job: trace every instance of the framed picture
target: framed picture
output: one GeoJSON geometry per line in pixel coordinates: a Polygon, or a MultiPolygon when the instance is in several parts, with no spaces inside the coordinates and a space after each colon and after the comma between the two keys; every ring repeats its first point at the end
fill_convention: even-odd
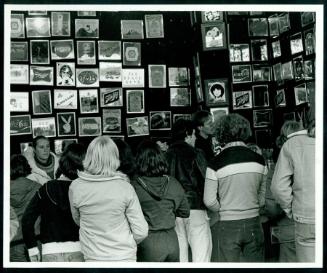
{"type": "Polygon", "coordinates": [[[268,22],[267,18],[249,18],[248,21],[248,30],[249,36],[268,36],[268,22]]]}
{"type": "Polygon", "coordinates": [[[32,91],[32,96],[33,114],[36,115],[41,115],[52,114],[52,107],[50,90],[38,90],[36,91],[32,91]]]}
{"type": "Polygon", "coordinates": [[[123,42],[123,64],[127,66],[140,66],[141,64],[141,43],[137,42],[123,42]]]}
{"type": "Polygon", "coordinates": [[[227,47],[226,42],[226,30],[225,23],[223,22],[217,22],[213,23],[201,24],[202,39],[203,45],[203,50],[211,50],[224,49],[227,47]]]}
{"type": "Polygon", "coordinates": [[[275,106],[278,107],[284,107],[286,106],[286,102],[285,91],[284,89],[280,89],[276,91],[275,102],[275,106]]]}
{"type": "Polygon", "coordinates": [[[53,67],[47,66],[30,66],[30,85],[48,85],[52,86],[53,84],[53,67]]]}
{"type": "Polygon", "coordinates": [[[21,143],[20,144],[20,148],[21,154],[24,154],[28,147],[33,147],[33,146],[32,142],[23,142],[21,143]]]}
{"type": "Polygon", "coordinates": [[[76,68],[76,86],[79,87],[99,87],[99,69],[97,68],[86,68],[84,69],[80,68],[76,68]]]}
{"type": "Polygon", "coordinates": [[[301,15],[301,26],[303,27],[310,24],[315,22],[315,12],[302,12],[301,15]]]}
{"type": "Polygon", "coordinates": [[[47,11],[45,10],[29,10],[28,13],[28,15],[36,16],[39,15],[47,15],[47,11]]]}
{"type": "Polygon", "coordinates": [[[12,116],[11,114],[10,119],[10,135],[23,135],[30,134],[32,133],[31,126],[31,115],[20,115],[12,116]]]}
{"type": "Polygon", "coordinates": [[[50,41],[51,55],[51,59],[53,60],[70,59],[74,59],[75,57],[73,40],[52,40],[50,41]]]}
{"type": "Polygon", "coordinates": [[[205,85],[205,89],[206,105],[209,106],[215,106],[224,105],[228,104],[228,96],[229,90],[228,83],[228,79],[210,79],[208,80],[204,80],[205,85]]]}
{"type": "Polygon", "coordinates": [[[91,16],[89,17],[93,16],[96,16],[96,11],[77,11],[77,16],[82,16],[80,17],[85,16],[91,16]]]}
{"type": "Polygon", "coordinates": [[[10,112],[29,112],[29,92],[10,92],[10,112]]]}
{"type": "Polygon", "coordinates": [[[26,18],[26,30],[27,36],[28,38],[39,37],[50,37],[50,18],[46,17],[33,17],[31,18],[26,18]]]}
{"type": "Polygon", "coordinates": [[[231,94],[233,94],[233,109],[236,110],[245,109],[249,109],[253,107],[252,104],[252,94],[251,90],[246,90],[248,91],[235,91],[231,94]]]}
{"type": "Polygon", "coordinates": [[[99,20],[97,19],[75,19],[75,38],[98,38],[99,36],[99,20]]]}
{"type": "Polygon", "coordinates": [[[57,73],[56,78],[57,86],[75,86],[75,63],[71,62],[72,63],[64,62],[57,62],[56,65],[56,71],[57,73]]]}
{"type": "Polygon", "coordinates": [[[11,64],[10,67],[10,83],[13,84],[28,84],[29,82],[29,65],[15,64],[11,64]]]}
{"type": "Polygon", "coordinates": [[[144,97],[144,90],[126,90],[126,100],[127,112],[128,114],[133,113],[143,113],[145,112],[144,97]]]}
{"type": "Polygon", "coordinates": [[[122,39],[144,39],[143,24],[143,20],[121,20],[121,35],[122,39]]]}
{"type": "Polygon", "coordinates": [[[77,109],[77,90],[59,89],[54,89],[54,109],[77,109]]]}
{"type": "Polygon", "coordinates": [[[204,97],[202,85],[201,75],[200,70],[199,53],[198,51],[194,57],[193,55],[193,59],[194,75],[195,75],[194,82],[194,87],[196,95],[196,99],[197,103],[201,103],[204,101],[204,97]]]}
{"type": "Polygon", "coordinates": [[[253,106],[256,107],[268,107],[269,105],[269,98],[268,85],[254,85],[253,87],[252,85],[253,99],[253,106]]]}
{"type": "Polygon", "coordinates": [[[149,83],[149,87],[152,88],[165,88],[166,86],[166,65],[148,65],[149,83]]]}
{"type": "Polygon", "coordinates": [[[268,110],[254,110],[253,113],[253,126],[254,128],[271,126],[272,124],[272,110],[270,109],[266,109],[268,110]]]}
{"type": "Polygon", "coordinates": [[[280,63],[275,64],[273,65],[274,79],[277,83],[279,83],[283,81],[282,70],[282,64],[280,63]]]}
{"type": "Polygon", "coordinates": [[[233,65],[232,68],[232,79],[233,83],[240,83],[251,82],[252,80],[252,74],[251,65],[233,65]]]}
{"type": "Polygon", "coordinates": [[[80,117],[78,118],[79,130],[79,136],[97,136],[101,135],[101,117],[80,117]]]}
{"type": "Polygon", "coordinates": [[[11,13],[11,25],[10,32],[11,38],[18,38],[22,39],[25,38],[25,25],[24,14],[17,14],[11,13]]]}
{"type": "Polygon", "coordinates": [[[149,112],[150,120],[150,130],[171,130],[171,111],[151,111],[149,112]]]}
{"type": "Polygon", "coordinates": [[[11,62],[20,61],[28,61],[28,43],[26,42],[11,42],[11,47],[10,52],[11,50],[10,60],[11,62]]]}
{"type": "Polygon", "coordinates": [[[146,34],[146,38],[164,38],[163,16],[162,14],[161,14],[153,14],[149,15],[145,15],[145,24],[146,34]]]}
{"type": "Polygon", "coordinates": [[[251,40],[251,45],[252,61],[266,61],[268,60],[267,41],[268,40],[262,39],[258,40],[251,40]]]}
{"type": "Polygon", "coordinates": [[[278,15],[273,15],[269,17],[268,18],[269,28],[269,32],[270,36],[278,36],[279,34],[279,19],[278,15]]]}
{"type": "Polygon", "coordinates": [[[315,51],[315,33],[314,28],[312,28],[305,31],[304,32],[304,40],[305,54],[308,55],[313,54],[315,51]]]}
{"type": "Polygon", "coordinates": [[[290,30],[290,26],[289,13],[282,13],[284,14],[280,14],[279,17],[278,24],[279,22],[279,32],[282,33],[283,33],[290,30]]]}
{"type": "Polygon", "coordinates": [[[290,37],[290,42],[291,54],[293,55],[299,53],[303,51],[303,47],[302,34],[300,33],[296,33],[290,37]]]}
{"type": "Polygon", "coordinates": [[[303,57],[301,56],[298,57],[293,59],[293,63],[294,77],[295,80],[300,80],[304,79],[304,74],[303,61],[303,57]]]}
{"type": "Polygon", "coordinates": [[[98,41],[98,56],[99,60],[121,60],[121,42],[119,41],[107,41],[102,40],[98,41]]]}
{"type": "Polygon", "coordinates": [[[224,17],[224,15],[223,11],[201,11],[202,24],[203,23],[219,21],[223,21],[224,17]]]}
{"type": "Polygon", "coordinates": [[[30,48],[31,64],[48,64],[50,63],[49,58],[49,41],[47,40],[31,40],[30,43],[30,48]]]}
{"type": "Polygon", "coordinates": [[[253,74],[253,82],[266,81],[270,81],[271,79],[271,71],[270,66],[255,65],[254,64],[252,68],[253,74]]]}
{"type": "Polygon", "coordinates": [[[315,66],[314,59],[308,59],[310,60],[305,60],[304,63],[304,77],[306,80],[310,80],[315,78],[315,66]]]}
{"type": "Polygon", "coordinates": [[[46,117],[48,118],[44,118],[32,119],[32,126],[33,138],[37,137],[38,136],[52,137],[56,137],[56,133],[55,118],[53,117],[46,117]]]}
{"type": "Polygon", "coordinates": [[[118,87],[114,88],[100,88],[100,106],[103,107],[119,107],[123,106],[123,101],[122,88],[118,87]]]}
{"type": "Polygon", "coordinates": [[[284,80],[290,80],[294,78],[293,75],[293,70],[292,63],[290,60],[289,62],[283,63],[282,66],[282,76],[284,80]]]}
{"type": "Polygon", "coordinates": [[[100,81],[111,82],[121,82],[122,80],[122,65],[121,63],[105,62],[99,62],[100,74],[100,81]]]}
{"type": "Polygon", "coordinates": [[[173,124],[179,119],[191,120],[192,116],[191,114],[173,114],[173,124]]]}
{"type": "Polygon", "coordinates": [[[170,88],[170,106],[175,107],[184,107],[191,106],[191,94],[190,90],[186,87],[176,87],[174,88],[170,88]]]}
{"type": "Polygon", "coordinates": [[[149,128],[148,117],[146,116],[140,116],[142,117],[138,117],[128,118],[126,119],[127,129],[127,133],[128,137],[133,137],[140,136],[149,135],[149,128]]]}
{"type": "Polygon", "coordinates": [[[275,40],[277,41],[273,41],[271,45],[272,45],[272,48],[273,58],[277,58],[281,56],[281,49],[280,40],[275,40]]]}
{"type": "Polygon", "coordinates": [[[76,136],[76,119],[75,112],[63,112],[61,113],[57,113],[57,128],[58,136],[76,136]]]}
{"type": "Polygon", "coordinates": [[[80,109],[80,113],[82,114],[88,113],[97,113],[99,112],[98,105],[98,90],[96,89],[82,89],[80,90],[79,91],[80,109]]]}
{"type": "Polygon", "coordinates": [[[307,93],[306,84],[304,83],[299,85],[298,85],[294,87],[295,102],[296,106],[301,105],[299,104],[307,103],[308,101],[308,97],[307,93]]]}
{"type": "Polygon", "coordinates": [[[122,130],[121,125],[121,109],[103,109],[103,133],[121,133],[122,130]]]}
{"type": "Polygon", "coordinates": [[[225,115],[229,114],[229,108],[227,107],[216,107],[214,108],[210,108],[210,113],[212,114],[214,121],[218,120],[220,117],[225,115]]]}
{"type": "Polygon", "coordinates": [[[51,26],[52,36],[70,36],[71,34],[71,29],[70,12],[51,12],[51,26]]]}
{"type": "Polygon", "coordinates": [[[69,145],[73,143],[77,143],[78,142],[77,139],[55,139],[54,142],[54,151],[56,155],[60,156],[63,152],[69,145]]]}
{"type": "Polygon", "coordinates": [[[91,65],[96,64],[95,44],[95,41],[91,41],[87,40],[89,41],[77,41],[77,63],[81,65],[91,65]]]}
{"type": "Polygon", "coordinates": [[[188,68],[184,67],[170,67],[168,68],[169,86],[188,86],[189,84],[188,68]]]}
{"type": "Polygon", "coordinates": [[[127,88],[133,88],[144,87],[144,70],[143,68],[131,69],[124,69],[126,68],[122,69],[122,87],[127,88]]]}
{"type": "Polygon", "coordinates": [[[250,53],[249,44],[230,44],[229,47],[230,58],[230,62],[249,62],[250,60],[250,53]]]}

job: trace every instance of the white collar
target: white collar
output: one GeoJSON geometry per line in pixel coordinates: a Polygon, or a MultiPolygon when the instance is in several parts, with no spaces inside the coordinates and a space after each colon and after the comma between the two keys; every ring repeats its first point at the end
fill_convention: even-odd
{"type": "Polygon", "coordinates": [[[288,135],[287,136],[288,139],[294,136],[301,135],[307,135],[308,133],[309,132],[305,129],[303,130],[302,130],[292,133],[288,135]]]}

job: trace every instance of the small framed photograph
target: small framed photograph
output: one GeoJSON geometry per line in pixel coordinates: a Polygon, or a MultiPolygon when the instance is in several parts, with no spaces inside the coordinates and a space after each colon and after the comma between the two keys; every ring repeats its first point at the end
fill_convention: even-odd
{"type": "Polygon", "coordinates": [[[77,63],[81,65],[91,65],[96,64],[95,42],[96,41],[77,41],[77,63]]]}
{"type": "Polygon", "coordinates": [[[10,92],[10,112],[29,112],[29,92],[10,92]]]}
{"type": "Polygon", "coordinates": [[[150,130],[171,130],[171,111],[151,111],[149,112],[150,120],[150,130]]]}
{"type": "Polygon", "coordinates": [[[79,91],[80,109],[80,113],[83,114],[88,113],[86,114],[93,113],[97,113],[99,112],[98,105],[98,90],[96,89],[82,89],[80,90],[79,91]]]}
{"type": "Polygon", "coordinates": [[[50,37],[50,18],[46,17],[33,17],[31,18],[26,18],[26,30],[27,36],[28,38],[37,37],[50,37]]]}
{"type": "Polygon", "coordinates": [[[210,113],[212,114],[214,121],[218,120],[220,117],[225,115],[229,114],[229,108],[227,107],[213,107],[215,108],[210,108],[210,113]]]}
{"type": "Polygon", "coordinates": [[[262,39],[258,40],[251,40],[251,45],[252,61],[266,61],[268,60],[267,41],[268,40],[262,39]]]}
{"type": "Polygon", "coordinates": [[[169,82],[169,86],[188,86],[189,84],[188,68],[184,67],[170,67],[168,68],[169,82]]]}
{"type": "Polygon", "coordinates": [[[315,12],[302,12],[301,15],[301,26],[303,27],[315,22],[315,12]]]}
{"type": "Polygon", "coordinates": [[[103,107],[119,107],[123,106],[123,101],[122,88],[118,87],[114,88],[100,88],[100,106],[103,107]]]}
{"type": "Polygon", "coordinates": [[[251,65],[233,65],[232,68],[232,79],[233,83],[240,83],[251,82],[252,80],[252,72],[251,65]]]}
{"type": "Polygon", "coordinates": [[[315,33],[314,28],[312,28],[305,31],[304,32],[304,38],[305,54],[308,55],[313,54],[315,51],[315,33]]]}
{"type": "Polygon", "coordinates": [[[293,55],[298,53],[303,52],[303,47],[302,34],[300,32],[295,34],[290,37],[290,42],[291,54],[293,55]]]}
{"type": "Polygon", "coordinates": [[[76,68],[76,86],[79,87],[99,87],[99,69],[97,68],[76,68]]]}
{"type": "Polygon", "coordinates": [[[77,109],[77,90],[59,89],[54,89],[54,109],[77,109]]]}
{"type": "Polygon", "coordinates": [[[300,80],[304,79],[304,74],[303,61],[303,57],[301,56],[298,57],[293,59],[293,63],[294,77],[295,80],[300,80]]]}
{"type": "Polygon", "coordinates": [[[179,119],[191,120],[192,116],[191,114],[173,114],[173,124],[179,119]]]}
{"type": "Polygon", "coordinates": [[[224,49],[227,47],[226,42],[226,27],[224,22],[214,22],[216,23],[212,23],[202,24],[201,27],[203,46],[203,50],[211,50],[224,49]]]}
{"type": "Polygon", "coordinates": [[[230,62],[249,62],[250,60],[250,53],[249,44],[230,44],[229,47],[230,58],[230,62]]]}
{"type": "Polygon", "coordinates": [[[247,109],[253,108],[252,103],[252,94],[251,90],[246,90],[248,91],[234,91],[233,94],[233,108],[234,110],[247,109]]]}
{"type": "Polygon", "coordinates": [[[51,12],[51,26],[52,36],[70,36],[71,34],[71,29],[70,12],[51,12]]]}
{"type": "Polygon", "coordinates": [[[55,118],[53,117],[46,117],[48,118],[44,118],[32,119],[32,126],[33,138],[37,137],[38,136],[52,137],[56,137],[56,131],[55,118]]]}
{"type": "Polygon", "coordinates": [[[99,60],[121,60],[121,41],[107,41],[101,40],[99,41],[98,42],[98,56],[99,60]]]}
{"type": "Polygon", "coordinates": [[[148,65],[149,83],[149,87],[152,88],[166,88],[166,65],[148,65]]]}
{"type": "Polygon", "coordinates": [[[282,70],[282,64],[280,63],[275,64],[273,65],[274,79],[277,83],[281,83],[283,81],[282,70]]]}
{"type": "Polygon", "coordinates": [[[121,109],[103,109],[103,133],[121,133],[122,129],[121,122],[121,109]]]}
{"type": "Polygon", "coordinates": [[[45,10],[30,10],[29,12],[28,10],[28,15],[34,16],[43,15],[47,15],[47,11],[45,10]]]}
{"type": "Polygon", "coordinates": [[[101,134],[101,127],[102,129],[101,122],[101,117],[80,117],[78,118],[79,130],[79,136],[100,136],[101,134]]]}
{"type": "Polygon", "coordinates": [[[280,15],[279,14],[279,19],[278,24],[279,22],[279,32],[282,33],[283,33],[290,30],[290,26],[289,13],[284,13],[280,15]]]}
{"type": "Polygon", "coordinates": [[[99,38],[99,20],[97,19],[75,19],[75,38],[99,38]]]}
{"type": "Polygon", "coordinates": [[[190,90],[186,87],[176,87],[174,88],[170,88],[170,106],[175,107],[184,107],[191,106],[191,94],[190,90]]]}
{"type": "Polygon", "coordinates": [[[250,37],[259,36],[268,36],[268,22],[267,18],[249,18],[248,21],[248,32],[250,37]]]}
{"type": "Polygon", "coordinates": [[[127,69],[123,68],[125,69],[122,69],[122,87],[127,88],[133,88],[144,87],[144,70],[143,68],[127,69]]]}
{"type": "Polygon", "coordinates": [[[48,85],[52,86],[53,84],[53,77],[54,79],[53,72],[53,67],[45,66],[30,66],[30,85],[48,85]]]}
{"type": "Polygon", "coordinates": [[[49,41],[47,40],[31,40],[30,43],[30,48],[31,64],[48,64],[50,63],[49,58],[49,41]]]}
{"type": "MultiPolygon", "coordinates": [[[[21,143],[20,144],[20,148],[21,154],[24,154],[28,147],[33,147],[33,146],[32,142],[23,142],[21,143]]],[[[32,133],[32,132],[33,131],[29,132],[32,133]]]]}
{"type": "Polygon", "coordinates": [[[161,14],[153,14],[149,15],[145,15],[145,24],[146,34],[146,38],[164,38],[163,16],[162,14],[161,14]]]}
{"type": "Polygon", "coordinates": [[[17,14],[11,13],[11,27],[10,32],[11,38],[17,38],[21,39],[25,38],[25,25],[24,14],[17,14]]]}
{"type": "Polygon", "coordinates": [[[74,59],[75,57],[74,49],[73,40],[52,40],[50,41],[51,55],[51,59],[53,60],[70,59],[74,59]]]}
{"type": "Polygon", "coordinates": [[[99,62],[100,74],[100,81],[109,82],[121,82],[122,80],[122,65],[121,63],[105,62],[99,62]]]}
{"type": "Polygon", "coordinates": [[[144,39],[143,24],[143,20],[121,20],[121,35],[122,39],[144,39]]]}
{"type": "Polygon", "coordinates": [[[64,62],[57,62],[56,65],[56,70],[57,74],[56,76],[57,82],[56,80],[57,86],[75,86],[75,63],[71,62],[72,63],[64,62]]]}
{"type": "Polygon", "coordinates": [[[77,139],[55,139],[54,142],[54,151],[56,155],[60,156],[63,152],[69,145],[73,143],[77,143],[78,142],[77,139]]]}
{"type": "Polygon", "coordinates": [[[253,82],[264,81],[270,81],[271,79],[270,74],[271,76],[271,71],[270,66],[255,65],[254,64],[252,68],[253,72],[253,82]]]}
{"type": "Polygon", "coordinates": [[[266,109],[268,110],[254,110],[253,113],[253,126],[254,128],[271,126],[272,124],[272,110],[270,109],[266,109]]]}
{"type": "Polygon", "coordinates": [[[290,80],[294,78],[293,74],[293,70],[292,61],[288,61],[290,62],[283,63],[282,66],[282,74],[283,80],[290,80]]]}
{"type": "Polygon", "coordinates": [[[11,42],[11,51],[10,60],[11,62],[20,61],[28,61],[28,42],[11,42]]]}
{"type": "Polygon", "coordinates": [[[61,113],[57,113],[57,128],[58,136],[76,136],[76,119],[75,112],[63,112],[61,113]]]}
{"type": "Polygon", "coordinates": [[[11,64],[10,67],[10,83],[13,84],[28,84],[29,82],[29,65],[15,64],[11,64]]]}
{"type": "Polygon", "coordinates": [[[305,83],[298,85],[294,87],[295,102],[296,106],[297,106],[304,103],[308,103],[308,96],[307,92],[306,85],[305,83]]]}
{"type": "Polygon", "coordinates": [[[223,11],[201,11],[202,24],[203,23],[219,21],[223,21],[224,17],[223,11]]]}
{"type": "Polygon", "coordinates": [[[141,64],[141,43],[137,42],[123,42],[123,65],[130,66],[140,66],[141,64]]]}
{"type": "Polygon", "coordinates": [[[273,41],[271,45],[272,45],[272,48],[273,58],[277,58],[281,56],[281,49],[280,40],[275,40],[277,41],[273,41]]]}
{"type": "Polygon", "coordinates": [[[270,36],[278,36],[279,34],[279,19],[278,15],[275,15],[268,17],[269,29],[270,36]]]}
{"type": "Polygon", "coordinates": [[[143,113],[145,112],[144,97],[144,90],[126,90],[126,98],[127,112],[128,114],[133,113],[143,113]]]}
{"type": "Polygon", "coordinates": [[[228,79],[210,79],[208,80],[204,80],[205,85],[205,89],[206,105],[209,106],[215,106],[224,105],[228,104],[228,96],[229,92],[228,83],[228,79]]]}
{"type": "Polygon", "coordinates": [[[142,116],[138,117],[128,118],[126,119],[127,129],[127,133],[128,137],[133,137],[140,136],[149,135],[149,126],[148,117],[146,116],[142,116]]]}
{"type": "Polygon", "coordinates": [[[50,90],[38,90],[36,91],[32,91],[32,96],[33,114],[36,115],[43,115],[52,114],[52,107],[50,90]]]}
{"type": "Polygon", "coordinates": [[[77,11],[77,16],[85,17],[89,16],[88,17],[96,16],[96,11],[77,11]]]}
{"type": "Polygon", "coordinates": [[[304,63],[304,77],[306,80],[310,80],[315,78],[315,66],[314,59],[309,59],[311,60],[305,60],[304,63]]]}
{"type": "Polygon", "coordinates": [[[253,103],[254,107],[268,107],[269,105],[269,98],[268,85],[254,85],[253,87],[252,85],[253,97],[253,103]]]}
{"type": "Polygon", "coordinates": [[[12,116],[11,114],[10,119],[10,135],[23,135],[30,134],[32,133],[31,126],[31,115],[20,115],[12,116]]]}
{"type": "Polygon", "coordinates": [[[276,91],[275,102],[275,106],[278,107],[284,107],[286,106],[286,102],[285,91],[284,89],[280,89],[276,91]]]}

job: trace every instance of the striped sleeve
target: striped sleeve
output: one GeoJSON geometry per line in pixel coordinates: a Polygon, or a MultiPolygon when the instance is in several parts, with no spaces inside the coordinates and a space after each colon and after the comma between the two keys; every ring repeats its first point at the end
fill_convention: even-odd
{"type": "Polygon", "coordinates": [[[217,176],[215,171],[209,167],[208,167],[206,171],[205,185],[204,188],[204,203],[208,209],[212,210],[213,211],[219,211],[220,207],[220,203],[217,199],[218,185],[218,181],[217,176]]]}

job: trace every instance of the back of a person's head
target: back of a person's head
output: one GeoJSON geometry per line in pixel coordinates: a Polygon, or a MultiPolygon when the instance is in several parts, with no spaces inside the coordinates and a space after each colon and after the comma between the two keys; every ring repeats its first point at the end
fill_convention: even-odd
{"type": "Polygon", "coordinates": [[[13,180],[14,180],[20,177],[25,177],[31,173],[31,168],[27,160],[23,155],[19,154],[13,154],[10,158],[10,179],[13,180]]]}
{"type": "Polygon", "coordinates": [[[205,110],[201,110],[194,113],[192,119],[193,122],[195,127],[197,128],[199,126],[203,126],[206,121],[208,118],[212,118],[212,116],[210,112],[205,110]]]}
{"type": "Polygon", "coordinates": [[[285,121],[281,128],[280,133],[281,136],[287,137],[291,134],[301,130],[303,130],[303,126],[301,122],[296,121],[292,120],[287,120],[289,121],[285,121]]]}
{"type": "Polygon", "coordinates": [[[172,140],[175,141],[184,141],[187,136],[192,135],[195,128],[194,123],[190,120],[183,119],[179,119],[173,124],[172,129],[172,140]]]}
{"type": "Polygon", "coordinates": [[[131,179],[135,172],[136,166],[135,159],[133,154],[131,148],[128,143],[121,139],[114,139],[114,141],[119,151],[119,153],[120,165],[119,170],[129,176],[131,179]]]}

